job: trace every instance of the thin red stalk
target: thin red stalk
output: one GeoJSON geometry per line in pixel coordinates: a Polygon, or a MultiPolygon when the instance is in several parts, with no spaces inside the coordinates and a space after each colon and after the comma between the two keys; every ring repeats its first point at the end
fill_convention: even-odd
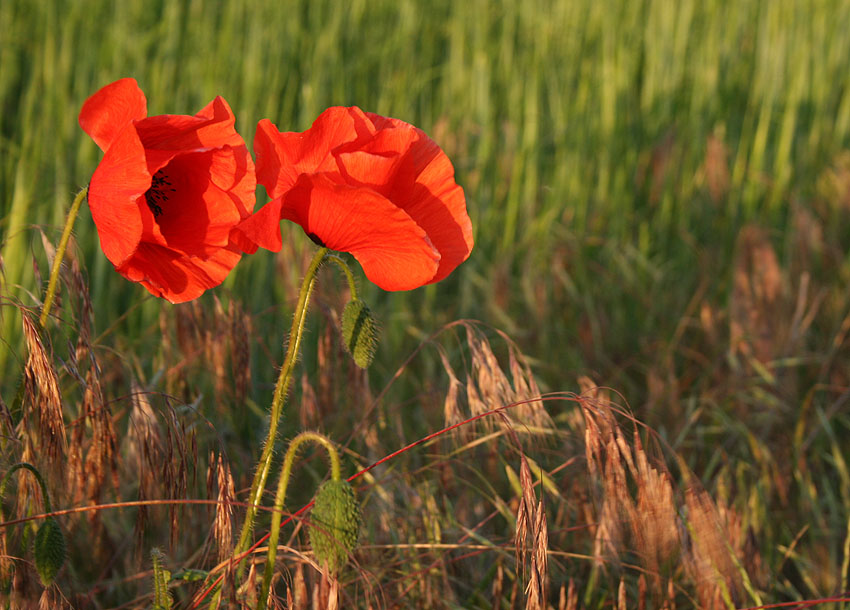
{"type": "Polygon", "coordinates": [[[850,597],[823,597],[819,599],[808,599],[798,602],[782,602],[775,604],[766,604],[763,606],[751,606],[747,608],[741,608],[738,610],[766,610],[769,608],[810,608],[813,606],[818,606],[821,604],[831,604],[837,602],[850,602],[850,597]]]}
{"type": "MultiPolygon", "coordinates": [[[[11,526],[30,521],[85,512],[93,510],[99,510],[115,508],[129,508],[141,506],[164,505],[180,504],[217,505],[222,503],[216,500],[186,499],[175,499],[171,500],[154,500],[132,501],[85,506],[49,512],[18,519],[0,522],[0,528],[11,526]]],[[[227,504],[234,505],[244,505],[241,503],[232,501],[227,504]]]]}
{"type": "Polygon", "coordinates": [[[850,597],[834,597],[830,598],[823,598],[811,600],[784,602],[738,609],[741,610],[765,610],[775,608],[807,608],[826,603],[845,602],[850,601],[850,597]]]}
{"type": "MultiPolygon", "coordinates": [[[[399,449],[352,475],[346,479],[350,482],[356,479],[380,465],[413,448],[460,427],[474,422],[487,416],[500,414],[508,409],[540,400],[565,400],[573,402],[579,402],[578,398],[572,395],[545,395],[502,406],[479,414],[430,434],[399,449]]],[[[223,578],[223,573],[203,591],[198,595],[190,609],[196,609],[216,588],[223,578]]],[[[312,501],[289,516],[280,523],[282,527],[314,505],[312,501]]],[[[246,556],[268,539],[269,534],[265,534],[241,556],[246,556]]]]}

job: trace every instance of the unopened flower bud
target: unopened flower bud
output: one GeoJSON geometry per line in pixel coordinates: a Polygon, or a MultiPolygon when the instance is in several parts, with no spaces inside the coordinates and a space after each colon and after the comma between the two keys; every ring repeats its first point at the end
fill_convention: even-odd
{"type": "Polygon", "coordinates": [[[353,489],[346,480],[328,480],[319,488],[312,511],[311,520],[312,526],[309,531],[310,543],[318,563],[327,567],[329,573],[335,573],[346,564],[350,552],[355,548],[359,534],[361,519],[360,508],[353,489]]]}
{"type": "Polygon", "coordinates": [[[377,329],[374,319],[368,306],[362,300],[356,299],[349,302],[345,307],[342,317],[342,338],[346,349],[352,356],[356,364],[361,368],[368,368],[373,361],[377,340],[377,329]]]}
{"type": "Polygon", "coordinates": [[[66,542],[60,526],[54,518],[48,517],[39,527],[35,536],[34,551],[35,565],[43,586],[48,587],[53,583],[58,572],[64,563],[66,556],[66,542]]]}

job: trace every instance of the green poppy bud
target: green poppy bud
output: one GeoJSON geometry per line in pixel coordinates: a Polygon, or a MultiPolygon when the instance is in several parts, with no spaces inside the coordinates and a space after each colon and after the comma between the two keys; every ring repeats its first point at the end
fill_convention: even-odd
{"type": "Polygon", "coordinates": [[[66,556],[66,544],[64,536],[58,523],[53,517],[48,517],[38,529],[35,538],[34,547],[35,565],[43,586],[48,587],[53,583],[58,572],[64,563],[66,556]]]}
{"type": "Polygon", "coordinates": [[[326,566],[330,573],[337,573],[347,562],[349,553],[355,548],[359,534],[361,519],[360,508],[353,489],[346,480],[328,480],[319,488],[312,511],[311,520],[312,526],[309,531],[310,543],[317,561],[321,565],[326,566]]]}
{"type": "Polygon", "coordinates": [[[343,342],[347,351],[351,354],[356,364],[361,368],[368,368],[373,361],[377,340],[377,328],[369,308],[363,301],[356,299],[351,301],[345,306],[342,317],[342,332],[343,342]]]}

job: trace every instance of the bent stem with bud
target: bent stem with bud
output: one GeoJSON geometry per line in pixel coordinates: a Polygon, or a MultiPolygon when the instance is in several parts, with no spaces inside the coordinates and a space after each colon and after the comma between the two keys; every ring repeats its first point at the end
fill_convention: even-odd
{"type": "Polygon", "coordinates": [[[247,506],[247,510],[237,546],[234,551],[234,559],[239,562],[237,574],[240,581],[244,573],[244,565],[238,557],[246,551],[251,533],[271,466],[273,457],[274,444],[287,392],[289,388],[301,341],[306,318],[307,306],[315,284],[318,270],[330,251],[326,248],[321,248],[313,257],[302,284],[294,315],[285,358],[276,385],[270,412],[269,430],[252,484],[247,506]]]}
{"type": "MultiPolygon", "coordinates": [[[[368,308],[358,297],[354,276],[344,259],[322,247],[313,257],[302,284],[294,315],[285,357],[275,389],[270,412],[268,432],[254,477],[248,501],[245,519],[231,561],[237,564],[237,581],[243,580],[245,566],[243,559],[249,546],[250,538],[272,463],[276,436],[302,338],[308,305],[319,269],[326,262],[332,263],[341,269],[347,280],[352,299],[346,306],[343,316],[343,341],[359,367],[366,368],[371,362],[375,346],[375,325],[368,308]]],[[[293,441],[284,463],[275,500],[269,543],[269,558],[265,569],[260,607],[264,607],[272,577],[281,520],[281,513],[295,452],[301,443],[308,440],[325,445],[331,456],[332,481],[340,483],[339,459],[330,441],[317,433],[303,433],[293,441]]],[[[348,488],[346,492],[354,506],[353,491],[348,488]]],[[[220,590],[214,595],[216,603],[220,590]]]]}
{"type": "Polygon", "coordinates": [[[331,467],[331,480],[340,481],[341,473],[339,456],[331,441],[321,434],[314,432],[303,432],[294,438],[290,444],[285,456],[280,476],[274,504],[274,509],[268,542],[268,553],[263,578],[260,596],[258,600],[258,610],[265,609],[275,564],[277,547],[285,498],[294,460],[301,445],[308,442],[314,442],[322,446],[327,450],[331,467]]]}
{"type": "MultiPolygon", "coordinates": [[[[53,583],[58,572],[64,564],[67,552],[65,539],[60,526],[52,516],[47,516],[37,529],[33,545],[35,566],[43,586],[48,587],[53,583]]],[[[49,515],[52,511],[49,493],[44,479],[38,469],[26,462],[20,462],[13,465],[7,472],[0,482],[0,522],[4,521],[2,510],[2,504],[7,485],[11,479],[13,474],[19,470],[29,471],[37,481],[40,487],[45,511],[49,515]]],[[[0,590],[5,590],[9,583],[9,572],[6,558],[0,556],[0,590]]],[[[0,535],[5,536],[5,528],[0,535]]]]}

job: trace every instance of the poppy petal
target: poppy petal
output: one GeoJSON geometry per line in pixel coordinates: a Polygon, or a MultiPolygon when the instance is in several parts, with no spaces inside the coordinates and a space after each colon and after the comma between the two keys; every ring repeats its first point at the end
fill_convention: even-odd
{"type": "Polygon", "coordinates": [[[123,78],[104,87],[87,99],[83,106],[79,115],[79,123],[82,128],[95,142],[105,152],[122,130],[134,120],[144,119],[147,115],[146,98],[134,78],[123,78]]]}
{"type": "Polygon", "coordinates": [[[430,157],[430,161],[418,175],[413,186],[401,192],[397,189],[390,195],[391,199],[410,215],[426,232],[441,256],[440,267],[431,282],[438,282],[451,273],[457,266],[468,258],[474,245],[471,222],[467,213],[463,189],[454,181],[454,169],[448,158],[429,138],[426,142],[412,146],[409,158],[430,157]]]}
{"type": "Polygon", "coordinates": [[[471,222],[468,216],[463,189],[454,181],[454,169],[447,155],[421,130],[399,120],[366,113],[379,130],[367,149],[375,152],[393,150],[401,151],[400,162],[396,163],[389,192],[382,190],[388,198],[405,211],[426,231],[434,246],[441,254],[440,268],[431,283],[442,280],[461,263],[468,258],[474,245],[471,222]]]}
{"type": "Polygon", "coordinates": [[[227,146],[239,147],[244,146],[244,141],[235,130],[235,117],[226,101],[222,97],[217,97],[195,116],[181,115],[157,115],[137,122],[136,126],[147,153],[149,168],[153,175],[179,152],[196,151],[227,146]]]}
{"type": "Polygon", "coordinates": [[[281,216],[281,210],[283,203],[282,198],[277,198],[268,203],[259,210],[238,224],[231,232],[231,238],[245,253],[253,253],[259,247],[275,252],[281,251],[282,243],[280,226],[281,216]]]}
{"type": "Polygon", "coordinates": [[[253,177],[253,165],[245,147],[237,149],[227,146],[219,149],[179,154],[157,172],[154,181],[162,183],[157,196],[159,200],[149,239],[193,256],[203,256],[212,248],[226,247],[229,243],[231,229],[251,212],[245,201],[252,202],[256,186],[253,177]]]}
{"type": "Polygon", "coordinates": [[[314,173],[335,170],[335,162],[331,154],[334,148],[351,144],[373,135],[374,129],[366,114],[357,108],[331,107],[323,112],[306,132],[282,132],[268,119],[261,120],[258,124],[254,142],[254,149],[257,160],[257,179],[266,189],[271,198],[278,198],[294,185],[299,175],[303,173],[314,173]]]}
{"type": "Polygon", "coordinates": [[[143,223],[139,200],[151,185],[151,178],[145,162],[144,149],[132,125],[128,125],[110,146],[91,179],[88,194],[89,205],[105,255],[116,266],[120,266],[132,255],[139,243],[143,232],[143,223]]]}
{"type": "Polygon", "coordinates": [[[142,242],[130,260],[116,270],[128,279],[140,283],[156,296],[164,298],[173,303],[180,303],[195,299],[208,289],[220,284],[240,259],[242,255],[233,249],[218,249],[207,258],[191,257],[184,254],[156,244],[142,242]]]}
{"type": "Polygon", "coordinates": [[[370,224],[376,217],[376,210],[394,208],[402,226],[411,221],[426,235],[417,237],[417,248],[425,244],[430,252],[429,261],[438,261],[437,269],[419,284],[436,282],[444,278],[469,256],[474,243],[463,191],[454,181],[454,168],[446,155],[424,132],[402,121],[364,112],[358,108],[333,107],[323,112],[308,130],[302,133],[281,133],[268,119],[259,122],[255,139],[258,180],[275,200],[233,230],[246,246],[255,244],[277,251],[281,246],[278,219],[285,218],[300,224],[308,234],[331,248],[350,252],[358,258],[371,280],[378,268],[387,269],[387,277],[375,282],[383,287],[396,286],[415,287],[413,279],[397,282],[394,269],[421,262],[414,256],[401,262],[391,260],[395,251],[402,252],[390,231],[376,231],[370,224]],[[332,225],[323,226],[318,208],[325,206],[332,225]],[[386,262],[368,258],[367,251],[390,257],[386,262]],[[356,226],[361,233],[360,242],[345,232],[356,226]],[[305,212],[305,202],[310,202],[309,214],[305,212]],[[335,225],[341,217],[345,223],[335,225]]]}
{"type": "Polygon", "coordinates": [[[431,281],[438,269],[440,255],[433,247],[424,230],[407,214],[375,191],[336,182],[327,175],[301,175],[294,187],[286,194],[281,212],[282,217],[300,224],[307,234],[318,239],[328,248],[351,253],[359,262],[369,280],[385,290],[410,290],[431,281]]]}

